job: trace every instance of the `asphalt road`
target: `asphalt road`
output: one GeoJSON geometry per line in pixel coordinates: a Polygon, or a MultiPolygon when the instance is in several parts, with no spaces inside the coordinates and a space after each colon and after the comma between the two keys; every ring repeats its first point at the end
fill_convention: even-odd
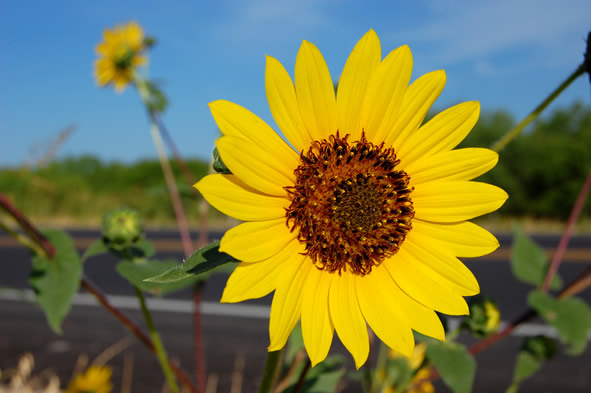
{"type": "MultiPolygon", "coordinates": [[[[32,352],[36,359],[36,370],[53,369],[64,381],[69,378],[79,354],[84,353],[92,359],[111,345],[130,335],[112,316],[96,305],[88,294],[79,295],[63,325],[64,336],[57,336],[48,327],[43,315],[36,305],[26,299],[32,293],[24,291],[0,291],[0,370],[15,366],[21,353],[32,352]]],[[[218,305],[226,278],[222,274],[209,279],[203,291],[204,308],[203,324],[207,371],[211,381],[217,380],[217,392],[232,392],[232,381],[242,387],[242,392],[255,392],[263,367],[268,341],[268,307],[271,297],[235,305],[218,305]],[[235,378],[241,373],[243,380],[235,378]]],[[[502,312],[503,320],[512,320],[526,309],[525,296],[531,288],[513,278],[508,261],[511,236],[499,236],[502,248],[490,256],[465,261],[480,282],[482,292],[496,300],[502,312]]],[[[186,290],[163,299],[153,299],[154,318],[170,354],[191,374],[194,367],[192,352],[192,338],[191,292],[186,290]]],[[[522,385],[520,392],[591,392],[591,352],[589,348],[579,358],[561,355],[545,365],[542,371],[522,385]]],[[[542,325],[540,320],[530,323],[515,335],[479,354],[474,392],[504,392],[510,382],[516,353],[524,336],[537,334],[542,325]]],[[[109,362],[114,366],[115,392],[119,392],[124,360],[133,364],[133,392],[148,393],[161,391],[164,381],[156,359],[135,340],[131,338],[129,348],[109,362]]],[[[104,256],[90,259],[85,265],[85,274],[139,325],[144,325],[129,284],[115,273],[116,257],[104,256]]],[[[11,239],[0,234],[0,288],[26,289],[30,266],[28,252],[14,244],[11,239]]],[[[565,282],[569,282],[591,263],[591,236],[578,236],[571,240],[566,259],[559,272],[565,282]]],[[[177,234],[168,232],[153,232],[146,235],[155,242],[159,257],[183,258],[177,234]]],[[[73,231],[77,246],[84,248],[99,234],[92,231],[73,231]]],[[[552,250],[559,241],[554,235],[535,238],[545,249],[552,250]]],[[[343,388],[348,392],[360,391],[359,386],[352,382],[343,388]]],[[[350,357],[335,339],[333,349],[350,357]]],[[[459,339],[466,343],[474,341],[464,333],[459,339]]],[[[581,296],[591,303],[591,290],[581,296]]],[[[438,391],[449,391],[440,382],[436,385],[438,391]]]]}

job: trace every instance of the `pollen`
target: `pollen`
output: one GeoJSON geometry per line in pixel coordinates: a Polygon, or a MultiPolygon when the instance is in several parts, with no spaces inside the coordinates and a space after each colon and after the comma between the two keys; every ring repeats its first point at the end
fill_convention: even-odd
{"type": "Polygon", "coordinates": [[[296,181],[294,186],[286,187],[291,203],[286,210],[287,225],[292,232],[297,232],[297,239],[307,247],[305,252],[319,269],[334,272],[348,271],[362,276],[371,272],[373,266],[396,254],[412,226],[414,211],[410,195],[412,190],[407,173],[397,168],[399,163],[393,148],[385,148],[384,144],[376,145],[368,141],[364,133],[359,141],[349,143],[349,135],[340,137],[338,132],[327,139],[313,142],[309,150],[300,154],[301,164],[295,169],[296,181]]]}

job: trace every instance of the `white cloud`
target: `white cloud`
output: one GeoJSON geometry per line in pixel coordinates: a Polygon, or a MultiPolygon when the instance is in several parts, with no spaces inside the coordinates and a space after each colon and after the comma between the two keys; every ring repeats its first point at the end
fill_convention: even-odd
{"type": "Polygon", "coordinates": [[[577,43],[582,51],[584,46],[582,42],[569,42],[578,37],[584,38],[589,27],[589,15],[591,15],[591,3],[587,0],[510,0],[484,1],[460,1],[440,2],[433,0],[428,7],[431,14],[424,19],[429,23],[403,33],[408,39],[433,45],[439,61],[449,63],[486,58],[507,50],[531,46],[542,49],[549,55],[545,64],[550,66],[571,62],[570,58],[565,59],[565,54],[572,50],[577,43]]]}
{"type": "Polygon", "coordinates": [[[228,19],[222,22],[220,26],[220,32],[230,40],[243,41],[258,38],[264,35],[268,39],[282,40],[305,29],[320,27],[325,27],[330,24],[330,17],[326,7],[337,0],[302,0],[298,1],[286,0],[256,0],[252,1],[230,1],[231,6],[228,19]]]}

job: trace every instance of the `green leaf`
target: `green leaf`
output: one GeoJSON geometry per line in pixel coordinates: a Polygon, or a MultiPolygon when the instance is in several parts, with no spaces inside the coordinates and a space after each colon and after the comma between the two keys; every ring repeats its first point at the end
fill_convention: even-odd
{"type": "Polygon", "coordinates": [[[82,264],[71,237],[64,232],[56,230],[48,230],[43,233],[57,250],[53,259],[47,259],[37,255],[32,257],[32,270],[30,274],[29,282],[36,295],[37,300],[45,313],[50,326],[56,333],[61,334],[61,323],[71,308],[71,302],[79,288],[82,271],[82,264]]]}
{"type": "Polygon", "coordinates": [[[178,263],[174,260],[166,260],[162,261],[154,260],[139,262],[126,260],[119,263],[116,267],[117,272],[134,285],[142,290],[155,295],[161,295],[180,290],[195,283],[202,278],[199,276],[193,276],[177,281],[166,283],[157,283],[143,281],[147,278],[158,275],[175,267],[178,263]]]}
{"type": "MultiPolygon", "coordinates": [[[[233,262],[235,263],[239,262],[228,254],[219,252],[219,241],[214,241],[193,253],[183,264],[177,265],[162,273],[145,279],[146,282],[159,283],[168,283],[178,281],[216,269],[216,272],[229,270],[223,269],[223,265],[233,262]]],[[[233,269],[235,265],[229,267],[233,269]]]]}
{"type": "Polygon", "coordinates": [[[427,347],[427,356],[439,371],[443,380],[451,389],[454,393],[470,393],[475,375],[476,364],[474,358],[466,351],[465,347],[459,344],[451,342],[431,342],[427,347]]]}
{"type": "MultiPolygon", "coordinates": [[[[538,287],[542,285],[549,266],[549,261],[543,249],[529,238],[523,231],[520,226],[516,225],[514,229],[514,237],[511,255],[511,266],[514,275],[520,280],[538,287]]],[[[557,274],[553,279],[550,287],[555,290],[562,286],[561,278],[557,274]]]]}
{"type": "Polygon", "coordinates": [[[411,383],[413,375],[413,371],[409,363],[408,359],[404,358],[396,358],[388,360],[386,381],[387,386],[395,386],[402,391],[411,383]]]}
{"type": "Polygon", "coordinates": [[[580,354],[584,351],[587,344],[587,337],[591,324],[591,309],[585,302],[578,298],[556,299],[539,291],[532,291],[528,297],[528,303],[550,324],[556,328],[561,339],[565,342],[571,345],[569,354],[574,355],[580,354]]]}
{"type": "Polygon", "coordinates": [[[505,393],[517,393],[520,383],[531,376],[538,371],[542,364],[542,360],[537,358],[530,353],[525,351],[522,351],[518,354],[514,370],[513,380],[511,385],[505,393]]]}
{"type": "Polygon", "coordinates": [[[300,323],[297,323],[291,333],[289,339],[288,343],[288,347],[285,356],[285,362],[288,366],[294,361],[295,356],[300,350],[304,349],[304,345],[302,332],[300,323]]]}
{"type": "Polygon", "coordinates": [[[98,255],[109,252],[109,250],[102,239],[98,239],[90,245],[86,250],[81,259],[83,263],[84,262],[89,258],[98,255]]]}
{"type": "MultiPolygon", "coordinates": [[[[323,393],[334,392],[345,373],[345,360],[343,356],[339,355],[333,355],[326,358],[325,360],[309,370],[304,381],[301,392],[312,393],[323,393]]],[[[294,383],[285,392],[287,393],[292,392],[295,387],[299,373],[294,374],[294,383]]]]}

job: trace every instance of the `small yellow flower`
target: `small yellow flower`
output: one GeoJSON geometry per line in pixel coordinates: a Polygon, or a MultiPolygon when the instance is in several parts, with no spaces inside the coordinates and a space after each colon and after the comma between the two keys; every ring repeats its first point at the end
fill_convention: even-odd
{"type": "Polygon", "coordinates": [[[91,366],[84,372],[76,375],[70,382],[67,389],[63,393],[109,393],[112,389],[111,379],[112,371],[110,367],[104,366],[91,366]]]}
{"type": "Polygon", "coordinates": [[[116,26],[113,30],[107,29],[104,32],[104,40],[96,46],[96,51],[100,58],[95,61],[94,73],[98,86],[104,86],[113,82],[116,92],[122,92],[125,88],[132,80],[137,67],[146,64],[147,60],[143,53],[145,48],[144,41],[144,33],[141,27],[135,22],[131,22],[123,26],[116,26]]]}
{"type": "Polygon", "coordinates": [[[486,326],[486,330],[490,332],[496,332],[499,327],[501,319],[500,316],[500,312],[498,308],[493,302],[487,301],[484,305],[485,309],[485,313],[487,318],[486,326]]]}
{"type": "Polygon", "coordinates": [[[433,393],[435,390],[433,384],[429,381],[422,381],[430,376],[430,371],[428,367],[426,367],[419,370],[415,375],[412,380],[411,385],[415,386],[406,392],[409,393],[433,393]]]}
{"type": "Polygon", "coordinates": [[[496,250],[498,242],[489,232],[467,220],[500,208],[508,194],[493,185],[470,181],[495,166],[499,155],[489,149],[453,149],[467,136],[479,117],[479,102],[460,103],[422,124],[429,109],[442,90],[446,79],[444,71],[434,71],[419,78],[409,85],[413,62],[409,46],[401,46],[382,59],[379,37],[371,29],[353,49],[341,76],[336,97],[330,72],[318,48],[304,40],[296,59],[295,84],[278,60],[268,57],[265,77],[267,96],[272,115],[285,136],[285,140],[253,113],[238,105],[222,100],[210,103],[212,114],[224,136],[216,142],[221,158],[232,173],[208,175],[195,186],[216,209],[245,222],[225,233],[219,249],[242,261],[227,282],[221,302],[237,302],[274,293],[270,318],[270,351],[281,350],[300,317],[305,347],[313,365],[326,358],[335,331],[359,367],[365,363],[369,352],[368,325],[387,346],[411,357],[414,349],[413,330],[444,341],[445,333],[436,311],[454,315],[466,315],[470,311],[463,297],[477,294],[480,288],[474,276],[457,257],[477,257],[496,250]]]}

